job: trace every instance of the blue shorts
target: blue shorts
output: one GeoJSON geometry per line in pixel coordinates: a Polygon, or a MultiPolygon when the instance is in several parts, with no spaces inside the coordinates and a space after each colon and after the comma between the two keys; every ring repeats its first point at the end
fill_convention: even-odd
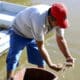
{"type": "Polygon", "coordinates": [[[27,49],[28,59],[29,63],[35,64],[42,67],[43,65],[44,67],[44,61],[42,57],[41,56],[35,41],[34,39],[25,38],[16,34],[14,31],[11,31],[10,40],[10,44],[9,53],[8,53],[6,61],[7,65],[7,71],[15,70],[18,65],[19,61],[19,59],[24,48],[25,46],[27,49]]]}

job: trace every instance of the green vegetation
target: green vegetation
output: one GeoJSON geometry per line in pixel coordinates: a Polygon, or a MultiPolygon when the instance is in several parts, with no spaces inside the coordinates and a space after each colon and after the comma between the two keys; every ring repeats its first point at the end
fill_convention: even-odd
{"type": "Polygon", "coordinates": [[[31,0],[1,0],[4,1],[9,2],[17,4],[26,5],[31,5],[31,0]]]}

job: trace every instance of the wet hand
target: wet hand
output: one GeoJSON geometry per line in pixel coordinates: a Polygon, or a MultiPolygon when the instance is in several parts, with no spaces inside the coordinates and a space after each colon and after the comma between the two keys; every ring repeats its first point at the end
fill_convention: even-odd
{"type": "Polygon", "coordinates": [[[66,60],[65,66],[68,67],[74,67],[74,64],[76,59],[72,57],[68,58],[66,60]]]}
{"type": "Polygon", "coordinates": [[[54,69],[56,71],[61,71],[63,69],[63,65],[61,64],[53,64],[49,66],[51,67],[50,68],[54,69]]]}

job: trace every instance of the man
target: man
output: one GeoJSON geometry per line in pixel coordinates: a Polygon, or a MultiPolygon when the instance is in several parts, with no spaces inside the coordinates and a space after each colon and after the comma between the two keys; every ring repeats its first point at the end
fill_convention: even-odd
{"type": "Polygon", "coordinates": [[[64,37],[64,28],[65,30],[68,26],[67,11],[66,7],[61,3],[56,3],[51,6],[46,5],[42,5],[32,6],[25,9],[19,13],[17,15],[12,25],[12,27],[10,39],[10,47],[6,62],[7,62],[7,80],[11,80],[12,77],[13,79],[14,73],[14,72],[18,64],[20,55],[21,55],[22,51],[25,46],[27,47],[28,55],[28,59],[30,63],[38,65],[38,67],[44,68],[44,60],[45,60],[49,67],[57,71],[61,70],[62,68],[63,67],[56,65],[58,64],[53,64],[45,47],[44,42],[45,41],[44,38],[45,34],[46,34],[52,30],[52,29],[56,30],[56,40],[60,49],[61,50],[63,54],[66,59],[66,62],[69,62],[73,64],[74,62],[74,60],[70,53],[69,48],[68,50],[68,46],[64,37]]]}

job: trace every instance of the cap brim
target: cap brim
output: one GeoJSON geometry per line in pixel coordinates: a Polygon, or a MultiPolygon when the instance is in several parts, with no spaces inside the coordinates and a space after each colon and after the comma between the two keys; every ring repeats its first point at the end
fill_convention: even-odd
{"type": "Polygon", "coordinates": [[[59,20],[58,25],[59,26],[62,28],[68,28],[69,26],[69,24],[68,19],[64,19],[66,20],[61,21],[63,20],[59,20]]]}

